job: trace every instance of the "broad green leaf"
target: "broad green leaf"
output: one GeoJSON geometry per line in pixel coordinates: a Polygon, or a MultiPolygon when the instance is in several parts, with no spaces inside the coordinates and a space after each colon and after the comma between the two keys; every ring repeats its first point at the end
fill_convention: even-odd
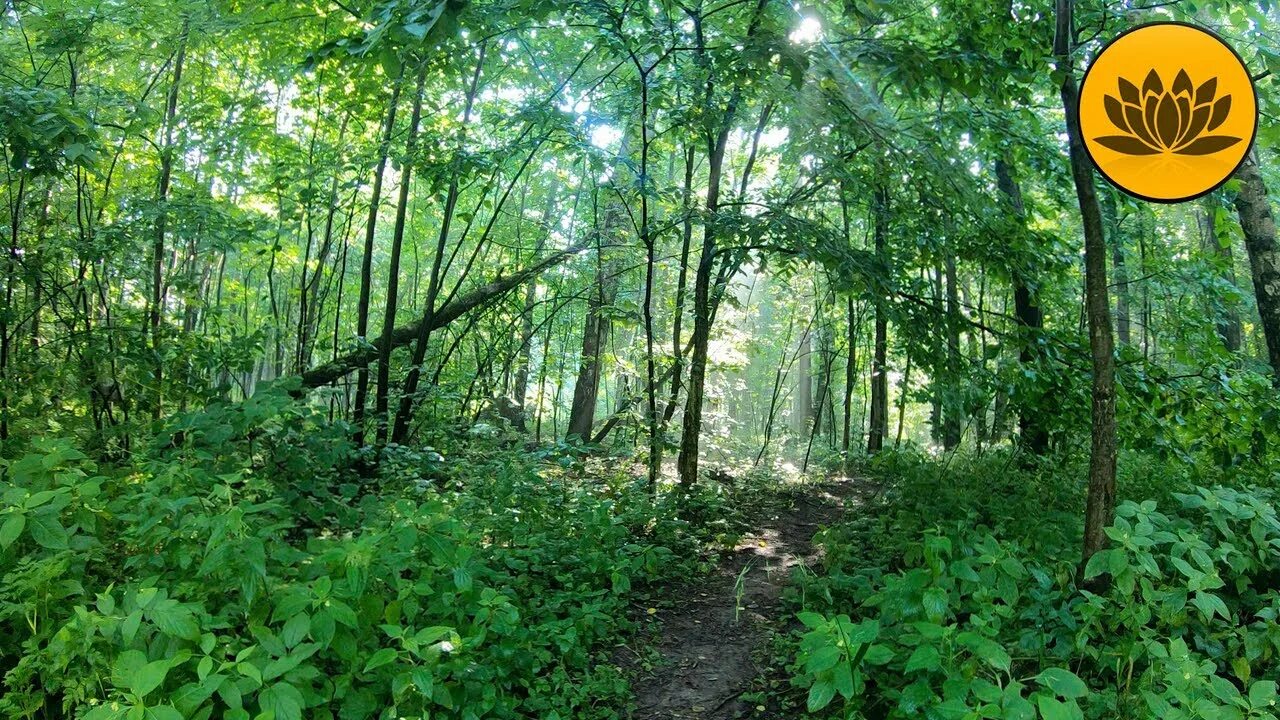
{"type": "Polygon", "coordinates": [[[64,550],[68,548],[68,535],[58,516],[53,513],[45,512],[31,516],[28,522],[29,531],[33,540],[44,548],[55,550],[64,550]]]}
{"type": "Polygon", "coordinates": [[[144,697],[153,691],[162,684],[170,669],[170,663],[167,659],[148,663],[136,671],[129,682],[129,690],[140,697],[144,697]]]}
{"type": "Polygon", "coordinates": [[[818,681],[810,689],[807,700],[807,708],[809,712],[816,712],[824,708],[829,704],[836,694],[836,690],[834,684],[830,682],[818,681]]]}
{"type": "Polygon", "coordinates": [[[840,659],[842,654],[841,649],[832,645],[828,645],[820,648],[810,654],[805,664],[805,671],[811,674],[819,673],[834,667],[840,659]]]}
{"type": "Polygon", "coordinates": [[[388,664],[396,660],[397,656],[397,650],[390,648],[382,648],[372,655],[364,667],[362,672],[366,673],[388,664]]]}
{"type": "Polygon", "coordinates": [[[938,670],[940,661],[938,649],[931,645],[920,645],[913,652],[907,662],[904,670],[909,673],[922,670],[927,671],[931,671],[938,670]]]}
{"type": "Polygon", "coordinates": [[[941,620],[947,614],[948,600],[946,591],[941,588],[935,587],[931,587],[925,591],[922,597],[922,605],[927,616],[930,620],[937,621],[941,620]]]}
{"type": "Polygon", "coordinates": [[[8,517],[0,528],[0,548],[7,548],[13,544],[20,535],[26,523],[26,518],[21,512],[13,512],[8,517]]]}
{"type": "Polygon", "coordinates": [[[274,720],[301,720],[304,703],[304,699],[300,692],[292,684],[281,682],[266,687],[258,696],[259,704],[264,712],[274,712],[274,720]]]}
{"type": "Polygon", "coordinates": [[[1080,678],[1070,671],[1062,668],[1046,668],[1036,678],[1039,683],[1053,691],[1060,696],[1068,698],[1081,698],[1088,694],[1087,686],[1080,678]]]}

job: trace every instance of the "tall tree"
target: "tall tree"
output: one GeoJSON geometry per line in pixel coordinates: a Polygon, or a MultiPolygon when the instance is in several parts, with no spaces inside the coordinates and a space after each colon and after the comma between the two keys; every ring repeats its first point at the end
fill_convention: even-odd
{"type": "MultiPolygon", "coordinates": [[[[405,152],[399,184],[396,214],[394,224],[387,277],[387,293],[383,316],[382,337],[389,337],[394,333],[398,304],[401,256],[412,184],[412,170],[416,161],[417,139],[419,129],[427,66],[424,61],[418,71],[410,121],[405,144],[405,152]]],[[[381,346],[378,361],[375,409],[376,438],[378,445],[384,445],[388,441],[391,419],[389,415],[391,343],[381,346]]]]}
{"type": "MultiPolygon", "coordinates": [[[[874,454],[883,449],[888,430],[888,368],[887,311],[883,297],[874,300],[874,328],[873,355],[870,370],[870,411],[867,450],[868,454],[874,454]]],[[[883,186],[878,186],[874,193],[872,213],[873,225],[874,251],[881,268],[888,268],[887,249],[886,245],[889,208],[889,194],[883,186]]]]}
{"type": "Polygon", "coordinates": [[[1086,311],[1092,363],[1091,449],[1081,570],[1092,556],[1107,545],[1107,537],[1104,531],[1114,520],[1117,444],[1116,435],[1115,362],[1106,274],[1106,246],[1101,212],[1096,193],[1092,166],[1085,150],[1079,128],[1078,90],[1072,56],[1074,43],[1074,0],[1056,0],[1054,53],[1058,72],[1062,75],[1060,93],[1066,116],[1070,166],[1078,200],[1085,239],[1086,311]]]}
{"type": "MultiPolygon", "coordinates": [[[[1043,327],[1043,312],[1023,269],[1014,269],[1013,277],[1014,317],[1020,331],[1019,344],[1019,362],[1026,366],[1032,365],[1036,360],[1038,352],[1039,334],[1043,327]]],[[[999,157],[994,165],[998,188],[1008,203],[1014,218],[1015,232],[1026,234],[1026,213],[1021,190],[1009,161],[1004,157],[999,157]]],[[[1021,443],[1025,449],[1036,455],[1044,454],[1048,448],[1048,434],[1041,421],[1039,408],[1027,401],[1019,410],[1019,430],[1021,443]]]]}
{"type": "MultiPolygon", "coordinates": [[[[356,314],[356,336],[362,342],[367,341],[372,288],[372,273],[377,221],[380,208],[384,176],[395,126],[397,110],[403,79],[402,70],[393,84],[387,106],[375,167],[366,222],[360,274],[360,283],[356,314]]],[[[364,442],[364,423],[369,382],[369,369],[363,365],[358,371],[353,413],[357,442],[364,442]]]]}
{"type": "Polygon", "coordinates": [[[1249,258],[1258,310],[1274,382],[1280,387],[1280,249],[1277,245],[1277,229],[1267,193],[1255,156],[1251,152],[1235,175],[1240,182],[1240,189],[1234,201],[1239,217],[1249,258]]]}

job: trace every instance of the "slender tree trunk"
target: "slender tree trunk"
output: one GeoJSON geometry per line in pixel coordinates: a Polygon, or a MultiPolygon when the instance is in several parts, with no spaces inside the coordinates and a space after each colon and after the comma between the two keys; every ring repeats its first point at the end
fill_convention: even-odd
{"type": "Polygon", "coordinates": [[[949,388],[943,392],[943,446],[946,451],[954,450],[959,446],[961,439],[961,418],[963,411],[957,390],[960,382],[961,351],[960,344],[960,319],[958,277],[954,256],[948,252],[944,260],[946,291],[946,362],[949,388]]]}
{"type": "Polygon", "coordinates": [[[656,382],[653,311],[653,295],[656,243],[650,232],[649,194],[647,190],[650,144],[649,129],[649,95],[648,72],[637,66],[641,73],[641,118],[640,202],[641,206],[640,225],[641,240],[646,256],[643,298],[642,302],[645,340],[646,380],[645,394],[647,403],[646,412],[649,439],[648,484],[650,492],[655,492],[661,466],[663,437],[657,407],[657,386],[656,382]]]}
{"type": "MultiPolygon", "coordinates": [[[[711,324],[710,289],[715,259],[716,244],[713,223],[709,220],[704,227],[699,263],[695,272],[693,344],[690,362],[690,376],[682,432],[681,447],[677,462],[681,485],[691,486],[697,481],[699,460],[698,456],[711,324]]],[[[728,133],[727,126],[709,146],[709,172],[706,205],[707,214],[712,217],[718,209],[724,156],[728,133]]]]}
{"type": "Polygon", "coordinates": [[[163,266],[165,253],[165,237],[167,230],[167,205],[172,176],[173,160],[173,134],[184,61],[189,33],[189,19],[184,19],[174,63],[174,69],[166,102],[161,153],[161,163],[156,196],[157,203],[151,263],[152,275],[149,320],[153,352],[155,356],[153,374],[155,386],[155,400],[152,410],[153,420],[160,417],[163,404],[163,360],[161,348],[160,329],[164,298],[163,266]]]}
{"type": "Polygon", "coordinates": [[[10,207],[10,230],[9,247],[5,255],[5,281],[4,306],[0,310],[0,440],[8,440],[10,431],[9,425],[10,393],[11,336],[10,319],[15,313],[14,302],[14,287],[16,280],[16,267],[21,251],[18,243],[26,185],[26,177],[24,173],[18,181],[18,186],[10,207]]]}
{"type": "MultiPolygon", "coordinates": [[[[716,260],[716,239],[715,216],[719,210],[724,158],[728,139],[742,94],[741,78],[734,85],[717,130],[707,136],[708,178],[705,207],[708,218],[704,223],[700,257],[695,276],[693,347],[690,360],[690,374],[679,455],[677,461],[680,483],[686,487],[692,486],[698,478],[699,448],[709,343],[714,311],[711,288],[716,260]]],[[[694,16],[698,58],[707,74],[703,106],[711,111],[715,87],[713,71],[707,59],[705,40],[700,16],[694,16]]],[[[750,40],[756,35],[767,0],[758,0],[744,38],[750,40]]]]}
{"type": "Polygon", "coordinates": [[[797,349],[796,387],[792,410],[792,430],[798,438],[804,438],[814,416],[812,373],[811,375],[812,335],[811,331],[807,330],[800,339],[797,349]]]}
{"type": "MultiPolygon", "coordinates": [[[[887,317],[883,300],[877,299],[875,303],[875,320],[873,356],[871,366],[871,393],[867,451],[870,456],[883,449],[888,430],[888,377],[887,354],[887,317]]],[[[875,253],[883,265],[887,264],[886,243],[888,204],[888,193],[882,186],[875,190],[873,213],[873,232],[875,253]]]]}
{"type": "MultiPolygon", "coordinates": [[[[469,123],[481,73],[486,55],[486,45],[481,45],[471,83],[466,96],[465,107],[456,151],[431,270],[425,307],[419,335],[413,349],[411,363],[396,415],[392,437],[394,442],[401,443],[406,439],[416,398],[417,387],[429,342],[442,281],[441,272],[449,233],[458,198],[462,155],[464,148],[466,128],[469,123]]],[[[426,71],[424,66],[418,78],[418,92],[415,101],[410,140],[412,144],[416,131],[422,94],[422,86],[426,71]]],[[[397,215],[397,238],[402,230],[403,218],[397,215]]],[[[406,195],[402,187],[402,203],[406,195]]],[[[384,324],[384,335],[389,328],[384,324]]]]}
{"type": "MultiPolygon", "coordinates": [[[[1043,327],[1043,314],[1035,294],[1029,285],[1023,271],[1017,269],[1013,274],[1015,323],[1019,326],[1019,362],[1025,367],[1035,364],[1038,354],[1038,335],[1043,327]]],[[[1044,454],[1048,449],[1048,435],[1040,420],[1039,398],[1024,398],[1017,409],[1021,445],[1028,451],[1036,455],[1044,454]]],[[[1026,231],[1025,209],[1019,185],[1007,160],[1002,157],[995,162],[998,187],[1009,203],[1016,220],[1016,231],[1021,233],[1026,231]]]]}
{"type": "Polygon", "coordinates": [[[1071,168],[1085,236],[1086,308],[1092,360],[1092,412],[1091,454],[1081,570],[1092,555],[1105,547],[1108,541],[1104,529],[1114,521],[1117,441],[1115,413],[1114,352],[1106,274],[1106,246],[1101,213],[1095,190],[1092,167],[1079,134],[1078,89],[1071,57],[1074,33],[1073,0],[1056,0],[1056,31],[1054,49],[1058,73],[1062,73],[1061,98],[1065,109],[1071,168]]]}
{"type": "Polygon", "coordinates": [[[857,368],[857,348],[860,322],[854,300],[851,294],[846,300],[847,340],[848,345],[845,372],[845,383],[843,403],[843,423],[841,447],[842,455],[848,463],[852,446],[852,425],[851,421],[857,368]]]}
{"type": "Polygon", "coordinates": [[[907,403],[910,386],[910,381],[913,362],[909,350],[906,354],[906,361],[902,380],[899,388],[898,411],[897,425],[894,446],[895,450],[900,447],[905,425],[905,410],[907,403]]]}
{"type": "MultiPolygon", "coordinates": [[[[584,442],[591,440],[599,394],[602,371],[602,353],[609,326],[605,311],[613,302],[615,280],[612,260],[601,246],[597,252],[597,264],[592,293],[588,299],[583,328],[580,362],[571,405],[566,437],[578,437],[584,442]]],[[[621,220],[619,204],[611,200],[605,209],[600,235],[610,239],[617,237],[621,220]]]]}
{"type": "MultiPolygon", "coordinates": [[[[412,170],[414,165],[426,72],[425,63],[418,73],[411,117],[406,142],[406,152],[400,182],[388,273],[387,294],[381,336],[388,337],[394,333],[398,301],[399,267],[412,180],[412,170]]],[[[375,407],[376,439],[379,446],[386,444],[389,430],[390,360],[392,347],[389,342],[382,346],[378,362],[375,407]]]]}
{"type": "Polygon", "coordinates": [[[672,344],[674,370],[672,376],[669,396],[663,418],[663,429],[671,421],[678,406],[678,399],[683,376],[684,354],[681,334],[687,288],[687,277],[693,227],[692,210],[693,182],[696,154],[695,148],[691,142],[685,149],[685,162],[682,198],[682,240],[673,317],[672,344]]]}
{"type": "Polygon", "coordinates": [[[1111,245],[1112,262],[1114,267],[1115,306],[1116,314],[1115,318],[1116,338],[1121,346],[1131,345],[1131,326],[1128,281],[1125,263],[1124,240],[1120,230],[1120,219],[1115,200],[1115,192],[1108,189],[1100,198],[1100,204],[1111,245]]]}
{"type": "MultiPolygon", "coordinates": [[[[532,350],[531,346],[534,333],[534,311],[536,296],[536,281],[531,281],[525,285],[521,316],[519,357],[513,381],[512,394],[520,412],[514,427],[524,432],[527,422],[526,399],[531,361],[532,350]]],[[[535,258],[541,250],[549,233],[556,200],[554,189],[548,189],[547,203],[543,215],[543,222],[548,226],[541,235],[534,252],[535,258]]]]}
{"type": "MultiPolygon", "coordinates": [[[[300,286],[299,305],[298,370],[304,372],[311,363],[314,341],[320,334],[321,314],[320,310],[319,291],[326,262],[333,246],[335,218],[339,208],[338,195],[341,166],[337,164],[332,175],[320,248],[315,259],[316,269],[308,281],[307,268],[303,266],[303,279],[300,286]]],[[[344,147],[350,113],[344,113],[340,125],[336,147],[344,147]]],[[[308,254],[311,241],[308,237],[308,254]]]]}
{"type": "Polygon", "coordinates": [[[1277,247],[1277,230],[1266,189],[1255,157],[1251,154],[1235,175],[1242,187],[1234,200],[1245,239],[1259,314],[1275,384],[1280,388],[1280,251],[1277,247]]]}
{"type": "MultiPolygon", "coordinates": [[[[357,339],[362,343],[367,341],[372,279],[372,267],[377,218],[380,209],[383,180],[396,118],[397,110],[403,79],[402,74],[393,85],[389,102],[373,180],[368,216],[366,222],[361,268],[360,285],[357,304],[357,339]]],[[[356,443],[363,443],[365,410],[369,385],[369,371],[366,364],[358,369],[354,409],[352,417],[356,430],[356,443]]]]}

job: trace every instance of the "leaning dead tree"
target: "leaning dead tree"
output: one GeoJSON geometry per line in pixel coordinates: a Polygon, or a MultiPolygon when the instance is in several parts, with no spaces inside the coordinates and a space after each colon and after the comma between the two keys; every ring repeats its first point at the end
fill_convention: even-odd
{"type": "MultiPolygon", "coordinates": [[[[578,246],[554,254],[510,276],[497,278],[466,295],[450,301],[436,311],[430,318],[431,330],[442,328],[471,311],[488,305],[550,268],[560,264],[581,250],[578,246]]],[[[390,343],[390,350],[409,345],[418,338],[423,320],[396,328],[387,336],[379,337],[368,344],[341,357],[312,369],[302,374],[301,392],[332,383],[350,373],[367,366],[377,359],[385,344],[390,343]]]]}

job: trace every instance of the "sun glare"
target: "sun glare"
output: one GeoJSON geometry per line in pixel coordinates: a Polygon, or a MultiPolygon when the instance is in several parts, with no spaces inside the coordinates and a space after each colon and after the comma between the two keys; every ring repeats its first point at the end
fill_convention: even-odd
{"type": "Polygon", "coordinates": [[[789,35],[789,39],[794,43],[801,44],[808,44],[820,41],[823,37],[823,29],[821,23],[817,18],[811,17],[804,17],[796,29],[789,35]]]}

